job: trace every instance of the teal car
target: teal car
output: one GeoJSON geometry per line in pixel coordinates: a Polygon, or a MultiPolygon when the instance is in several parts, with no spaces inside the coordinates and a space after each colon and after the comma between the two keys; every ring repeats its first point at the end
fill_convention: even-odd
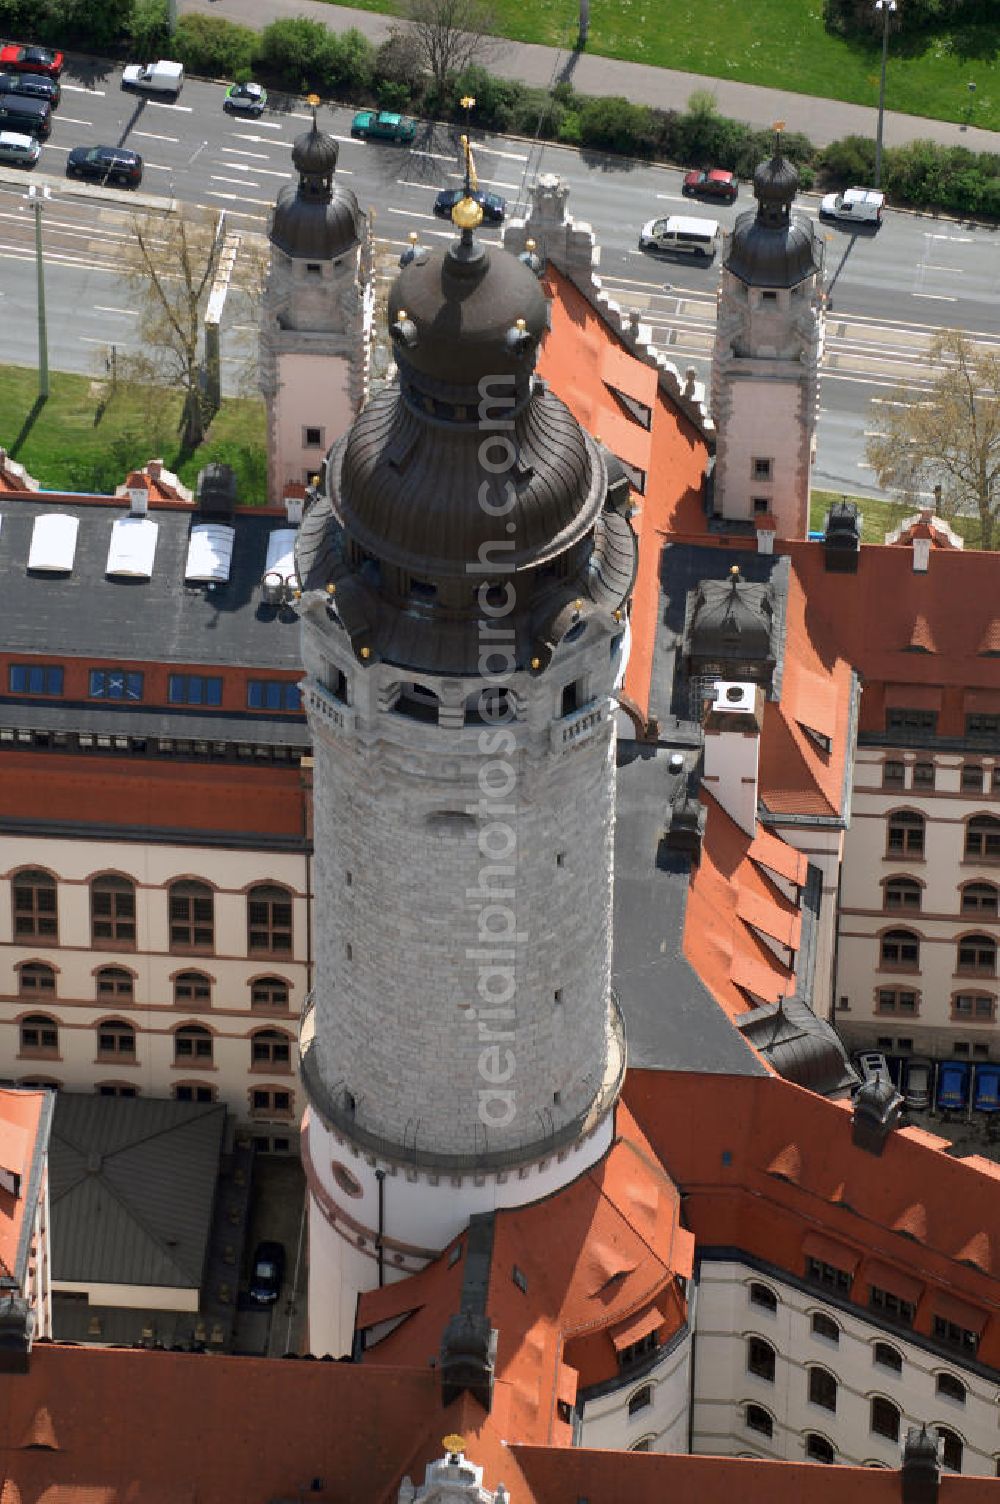
{"type": "Polygon", "coordinates": [[[259,117],[264,111],[267,105],[267,92],[261,85],[254,82],[245,82],[230,85],[223,102],[223,110],[228,113],[254,117],[259,117]]]}
{"type": "Polygon", "coordinates": [[[416,132],[416,122],[411,118],[393,112],[363,110],[356,113],[352,120],[351,131],[352,136],[359,139],[387,140],[399,144],[413,142],[416,132]]]}

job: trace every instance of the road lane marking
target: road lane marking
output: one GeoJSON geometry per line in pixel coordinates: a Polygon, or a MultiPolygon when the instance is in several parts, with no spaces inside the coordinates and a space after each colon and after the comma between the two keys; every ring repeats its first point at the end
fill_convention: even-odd
{"type": "Polygon", "coordinates": [[[132,130],[129,134],[139,137],[178,144],[179,138],[172,136],[159,134],[137,130],[132,130]]]}
{"type": "Polygon", "coordinates": [[[170,103],[151,100],[145,101],[154,108],[161,108],[188,113],[193,113],[193,107],[187,106],[182,106],[174,102],[170,103]]]}
{"type": "MultiPolygon", "coordinates": [[[[520,184],[491,179],[484,177],[479,177],[480,184],[484,183],[493,188],[503,188],[514,192],[518,191],[520,184]]],[[[447,173],[448,178],[464,181],[464,173],[456,172],[447,173]]]]}
{"type": "MultiPolygon", "coordinates": [[[[292,176],[291,170],[281,171],[240,163],[233,163],[226,161],[216,163],[230,169],[243,171],[248,173],[252,171],[264,175],[275,176],[286,180],[292,176]]],[[[239,181],[230,179],[229,181],[239,181]]]]}
{"type": "MultiPolygon", "coordinates": [[[[280,122],[271,122],[255,119],[256,120],[244,122],[247,124],[251,124],[256,128],[263,128],[275,130],[279,130],[283,128],[280,122]]],[[[243,122],[233,121],[233,124],[238,124],[242,126],[243,122]]],[[[253,136],[248,139],[255,139],[253,136]]]]}
{"type": "Polygon", "coordinates": [[[132,317],[138,317],[138,311],[133,309],[122,308],[106,305],[94,305],[95,311],[115,314],[132,317]]]}
{"type": "Polygon", "coordinates": [[[62,92],[76,92],[78,93],[105,97],[105,91],[100,89],[91,88],[84,86],[74,85],[64,82],[61,85],[62,92]]]}
{"type": "Polygon", "coordinates": [[[210,175],[210,181],[221,182],[242,187],[245,186],[259,188],[261,185],[255,182],[250,182],[247,180],[233,179],[229,177],[214,175],[210,175]]]}
{"type": "Polygon", "coordinates": [[[83,342],[104,346],[108,344],[107,340],[94,337],[82,336],[78,336],[78,339],[83,342]]]}
{"type": "MultiPolygon", "coordinates": [[[[273,199],[262,200],[242,195],[233,195],[215,190],[207,190],[208,196],[213,197],[229,202],[249,202],[263,205],[269,208],[273,206],[273,199]]],[[[246,213],[239,216],[257,219],[262,216],[246,213]]],[[[223,181],[231,181],[224,179],[212,179],[223,181]]],[[[240,211],[229,211],[235,214],[240,211]]],[[[242,182],[239,186],[245,186],[242,182]]]]}
{"type": "Polygon", "coordinates": [[[958,297],[940,294],[932,294],[914,291],[910,295],[927,300],[945,301],[954,303],[958,301],[958,297]]]}
{"type": "Polygon", "coordinates": [[[236,148],[222,146],[221,150],[226,153],[265,160],[270,160],[269,154],[254,152],[236,148]]]}
{"type": "Polygon", "coordinates": [[[392,207],[388,207],[380,211],[383,213],[394,214],[413,219],[434,223],[435,219],[435,215],[415,212],[407,209],[392,207]]]}
{"type": "Polygon", "coordinates": [[[164,165],[152,163],[144,159],[144,166],[145,170],[151,170],[165,172],[172,174],[181,169],[176,169],[172,167],[164,165]]]}
{"type": "Polygon", "coordinates": [[[457,159],[457,153],[441,154],[422,149],[411,147],[410,149],[411,155],[418,155],[427,157],[436,160],[444,161],[455,163],[457,159]]]}
{"type": "Polygon", "coordinates": [[[525,162],[529,159],[526,154],[505,151],[498,149],[488,147],[478,142],[473,143],[475,152],[479,154],[488,154],[495,155],[512,160],[525,162]]]}
{"type": "Polygon", "coordinates": [[[57,118],[64,123],[70,123],[93,128],[93,123],[88,120],[84,120],[73,117],[59,115],[57,118]]]}

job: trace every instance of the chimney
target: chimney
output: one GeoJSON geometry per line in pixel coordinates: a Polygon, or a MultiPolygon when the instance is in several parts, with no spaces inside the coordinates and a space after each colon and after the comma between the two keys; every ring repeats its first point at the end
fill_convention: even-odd
{"type": "Polygon", "coordinates": [[[829,572],[844,572],[857,573],[859,562],[862,522],[857,506],[845,500],[831,507],[826,516],[823,541],[825,569],[829,572]]]}
{"type": "Polygon", "coordinates": [[[928,572],[929,560],[932,542],[929,537],[913,537],[913,572],[928,572]]]}
{"type": "Polygon", "coordinates": [[[937,1438],[927,1432],[926,1424],[918,1428],[912,1427],[907,1430],[902,1456],[901,1489],[902,1504],[937,1504],[940,1479],[939,1444],[937,1438]]]}
{"type": "Polygon", "coordinates": [[[771,513],[758,515],[754,520],[755,524],[758,554],[769,555],[773,554],[773,549],[777,528],[776,520],[771,513]]]}
{"type": "Polygon", "coordinates": [[[764,708],[764,693],[760,686],[750,682],[732,682],[719,680],[713,686],[713,698],[707,702],[703,719],[704,739],[703,783],[742,830],[753,837],[756,827],[759,745],[764,708]]]}
{"type": "Polygon", "coordinates": [[[304,508],[305,492],[305,487],[293,483],[286,487],[283,498],[287,521],[290,527],[298,527],[301,522],[304,508]]]}
{"type": "Polygon", "coordinates": [[[145,468],[147,474],[153,481],[159,481],[163,470],[163,460],[160,458],[149,460],[145,468]]]}
{"type": "Polygon", "coordinates": [[[149,502],[147,478],[140,472],[134,472],[129,475],[127,482],[127,493],[130,499],[130,516],[141,517],[147,515],[149,502]]]}
{"type": "Polygon", "coordinates": [[[854,1097],[852,1113],[852,1138],[855,1145],[880,1158],[889,1135],[899,1124],[903,1100],[887,1075],[867,1079],[859,1088],[854,1097]]]}

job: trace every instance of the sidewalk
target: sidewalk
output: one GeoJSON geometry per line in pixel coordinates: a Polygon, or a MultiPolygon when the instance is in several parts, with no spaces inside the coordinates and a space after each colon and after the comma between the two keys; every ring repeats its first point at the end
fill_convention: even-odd
{"type": "MultiPolygon", "coordinates": [[[[715,95],[720,113],[764,128],[782,119],[788,129],[805,133],[817,146],[853,133],[874,138],[877,112],[872,108],[590,55],[573,53],[536,45],[503,41],[489,61],[492,72],[542,87],[563,78],[585,94],[623,95],[636,103],[683,110],[692,91],[706,90],[715,95]]],[[[397,18],[313,0],[178,0],[178,13],[201,13],[262,29],[272,20],[300,17],[321,21],[337,32],[354,26],[377,45],[398,22],[397,18]]],[[[975,151],[1000,151],[1000,133],[979,129],[966,129],[957,124],[886,112],[884,122],[884,140],[887,145],[901,145],[913,139],[930,139],[945,145],[963,145],[975,151]]]]}

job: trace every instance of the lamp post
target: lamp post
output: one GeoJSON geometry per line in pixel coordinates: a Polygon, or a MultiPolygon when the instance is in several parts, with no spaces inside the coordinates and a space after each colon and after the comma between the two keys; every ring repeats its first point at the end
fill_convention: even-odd
{"type": "Polygon", "coordinates": [[[883,27],[882,52],[876,145],[874,188],[879,189],[881,182],[882,150],[887,58],[889,26],[889,16],[897,10],[897,0],[875,0],[875,10],[882,13],[883,27]]]}
{"type": "Polygon", "coordinates": [[[977,86],[975,82],[971,81],[968,84],[968,123],[971,127],[974,117],[975,95],[977,86]]]}
{"type": "Polygon", "coordinates": [[[34,184],[28,187],[27,197],[34,210],[37,294],[39,399],[44,401],[49,395],[49,378],[45,300],[42,228],[42,213],[43,203],[50,198],[50,189],[43,185],[40,191],[34,184]]]}

